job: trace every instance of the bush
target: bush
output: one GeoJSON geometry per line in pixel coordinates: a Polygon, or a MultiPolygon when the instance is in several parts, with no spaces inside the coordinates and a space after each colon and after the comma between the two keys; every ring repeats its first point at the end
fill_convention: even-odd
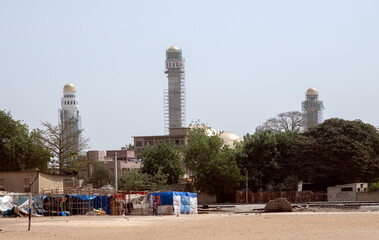
{"type": "Polygon", "coordinates": [[[375,183],[370,184],[370,186],[364,189],[368,192],[375,191],[379,191],[379,182],[375,183]]]}

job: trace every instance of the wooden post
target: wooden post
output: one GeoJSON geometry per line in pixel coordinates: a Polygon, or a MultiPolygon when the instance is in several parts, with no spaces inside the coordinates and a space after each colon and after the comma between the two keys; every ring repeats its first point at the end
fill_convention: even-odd
{"type": "Polygon", "coordinates": [[[246,167],[246,189],[245,193],[246,197],[246,203],[248,203],[248,170],[246,167]]]}
{"type": "Polygon", "coordinates": [[[33,194],[29,193],[29,221],[28,226],[28,230],[29,232],[31,227],[31,223],[32,207],[32,195],[33,194]]]}

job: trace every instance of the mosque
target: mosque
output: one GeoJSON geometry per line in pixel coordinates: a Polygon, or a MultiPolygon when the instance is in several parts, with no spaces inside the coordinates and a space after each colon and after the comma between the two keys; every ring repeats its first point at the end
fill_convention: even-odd
{"type": "MultiPolygon", "coordinates": [[[[184,145],[188,138],[189,127],[185,126],[186,118],[185,104],[186,100],[184,59],[182,55],[182,50],[176,46],[170,46],[166,51],[165,70],[168,80],[168,88],[165,92],[164,100],[165,98],[165,117],[164,115],[165,122],[164,126],[166,135],[148,136],[134,136],[134,150],[135,148],[137,159],[142,149],[147,146],[151,146],[160,141],[168,142],[172,142],[179,145],[184,145]]],[[[220,136],[226,144],[233,148],[235,143],[243,140],[237,135],[231,132],[220,132],[213,129],[216,132],[220,133],[220,136]]]]}

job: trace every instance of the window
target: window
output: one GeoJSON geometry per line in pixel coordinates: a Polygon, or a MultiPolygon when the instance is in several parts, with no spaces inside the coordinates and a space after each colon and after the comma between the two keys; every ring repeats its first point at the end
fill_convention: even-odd
{"type": "Polygon", "coordinates": [[[25,177],[24,180],[24,185],[30,185],[30,178],[25,177]]]}
{"type": "Polygon", "coordinates": [[[136,146],[138,147],[142,147],[142,141],[136,141],[136,146]]]}
{"type": "Polygon", "coordinates": [[[25,177],[24,180],[24,192],[30,192],[30,186],[31,188],[30,184],[31,186],[30,178],[25,177]]]}
{"type": "Polygon", "coordinates": [[[351,187],[344,187],[346,188],[341,188],[341,190],[342,192],[353,191],[353,188],[351,187]]]}

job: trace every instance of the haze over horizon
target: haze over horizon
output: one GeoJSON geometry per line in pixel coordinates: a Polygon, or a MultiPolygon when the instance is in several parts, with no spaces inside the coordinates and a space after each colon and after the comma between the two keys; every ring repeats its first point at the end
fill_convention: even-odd
{"type": "Polygon", "coordinates": [[[164,73],[165,51],[173,44],[182,49],[185,60],[187,99],[187,124],[198,119],[216,129],[233,132],[241,137],[247,133],[254,133],[256,127],[281,112],[300,111],[307,88],[316,87],[325,106],[324,120],[336,117],[348,120],[358,119],[379,127],[379,116],[377,110],[379,83],[379,31],[375,30],[379,22],[379,2],[374,0],[360,1],[345,0],[325,1],[172,1],[116,1],[107,2],[98,0],[36,1],[15,1],[1,1],[0,6],[0,110],[10,111],[15,120],[22,120],[32,129],[41,127],[41,120],[58,124],[58,111],[65,83],[73,83],[76,88],[85,136],[90,138],[91,150],[113,150],[133,142],[132,136],[159,135],[164,134],[163,101],[163,92],[167,87],[167,78],[164,73]]]}

